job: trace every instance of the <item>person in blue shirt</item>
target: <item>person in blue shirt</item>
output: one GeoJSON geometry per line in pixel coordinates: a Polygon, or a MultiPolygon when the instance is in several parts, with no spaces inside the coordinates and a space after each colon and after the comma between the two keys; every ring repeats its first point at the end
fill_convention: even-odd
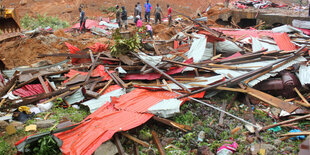
{"type": "Polygon", "coordinates": [[[145,18],[146,22],[149,22],[150,20],[150,14],[152,7],[150,3],[149,4],[149,0],[147,0],[145,4],[145,18]]]}

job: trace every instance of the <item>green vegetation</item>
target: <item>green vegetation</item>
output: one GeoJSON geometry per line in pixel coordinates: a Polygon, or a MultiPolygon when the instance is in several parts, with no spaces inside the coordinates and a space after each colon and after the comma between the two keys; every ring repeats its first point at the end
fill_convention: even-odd
{"type": "Polygon", "coordinates": [[[56,16],[57,17],[53,17],[44,15],[40,15],[38,14],[36,18],[30,17],[27,13],[21,20],[21,26],[26,29],[35,29],[39,27],[40,27],[44,28],[49,26],[55,30],[68,27],[70,26],[68,22],[64,21],[63,21],[56,16]]]}
{"type": "Polygon", "coordinates": [[[104,6],[103,6],[99,9],[104,13],[115,13],[116,11],[116,7],[111,7],[107,8],[104,6]]]}
{"type": "Polygon", "coordinates": [[[28,145],[27,145],[25,150],[31,150],[28,152],[24,154],[42,155],[42,154],[49,155],[55,155],[59,154],[60,155],[61,153],[57,144],[54,140],[51,135],[48,135],[28,145]]]}
{"type": "Polygon", "coordinates": [[[7,153],[11,150],[11,146],[2,138],[4,137],[0,137],[0,155],[9,154],[7,153]]]}
{"type": "Polygon", "coordinates": [[[118,57],[120,55],[125,55],[126,53],[135,51],[137,49],[141,48],[141,42],[139,38],[138,34],[135,33],[133,36],[128,39],[122,37],[121,33],[120,32],[118,28],[112,35],[113,41],[114,39],[114,44],[111,48],[111,55],[118,57]]]}

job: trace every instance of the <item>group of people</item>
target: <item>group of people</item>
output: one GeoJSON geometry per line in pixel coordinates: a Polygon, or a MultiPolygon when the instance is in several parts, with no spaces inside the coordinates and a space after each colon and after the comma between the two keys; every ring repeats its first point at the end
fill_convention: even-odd
{"type": "MultiPolygon", "coordinates": [[[[116,21],[120,29],[124,26],[127,31],[128,28],[128,20],[127,11],[125,7],[123,6],[120,8],[117,4],[116,9],[116,21]]],[[[153,38],[152,28],[150,24],[150,18],[151,14],[152,6],[149,1],[150,0],[146,0],[146,2],[144,6],[145,8],[145,17],[147,33],[150,34],[151,38],[153,38]]],[[[140,28],[141,28],[143,24],[142,19],[142,8],[140,2],[139,2],[135,5],[134,14],[134,21],[139,29],[140,28]]],[[[155,24],[157,24],[159,22],[161,25],[161,21],[163,14],[161,7],[157,3],[155,10],[154,9],[155,20],[155,24]]],[[[80,6],[79,10],[80,14],[80,32],[82,29],[85,30],[85,21],[86,23],[85,13],[80,6]]],[[[172,15],[172,10],[170,6],[168,5],[167,4],[167,8],[168,10],[167,15],[170,27],[172,24],[172,18],[171,13],[172,15]]]]}
{"type": "MultiPolygon", "coordinates": [[[[157,24],[157,22],[161,23],[161,18],[163,14],[161,7],[157,3],[155,10],[154,9],[155,20],[155,24],[157,24]]],[[[150,0],[147,0],[145,4],[145,20],[146,22],[150,22],[150,18],[152,7],[152,6],[149,1],[150,0]]],[[[134,12],[135,12],[134,16],[135,16],[137,20],[139,16],[139,18],[141,18],[141,14],[142,10],[140,3],[138,2],[136,6],[135,4],[135,8],[134,12]]],[[[171,16],[172,10],[170,6],[171,5],[167,5],[168,12],[167,15],[169,22],[169,26],[171,26],[172,22],[172,18],[171,16]]]]}
{"type": "MultiPolygon", "coordinates": [[[[116,21],[121,29],[124,25],[125,27],[126,31],[128,27],[127,16],[127,12],[124,6],[123,6],[120,8],[117,4],[116,9],[116,21]]],[[[137,25],[137,27],[141,27],[142,25],[142,8],[140,2],[139,2],[135,5],[134,12],[134,21],[137,25]]],[[[145,20],[148,24],[150,22],[150,18],[151,14],[152,6],[149,1],[150,0],[146,0],[146,2],[144,6],[145,10],[145,15],[144,13],[145,20]]],[[[157,22],[161,23],[161,18],[163,14],[161,7],[160,7],[158,3],[154,11],[155,19],[155,24],[159,23],[157,22]]],[[[171,17],[172,12],[172,8],[168,5],[167,6],[168,11],[167,15],[170,27],[172,24],[172,15],[171,17]]]]}

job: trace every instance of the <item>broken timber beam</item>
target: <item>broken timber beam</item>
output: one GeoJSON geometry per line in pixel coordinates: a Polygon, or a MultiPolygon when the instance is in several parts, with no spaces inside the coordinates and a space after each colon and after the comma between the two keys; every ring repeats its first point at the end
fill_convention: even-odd
{"type": "Polygon", "coordinates": [[[156,145],[158,149],[159,154],[161,155],[165,155],[166,154],[164,148],[163,148],[161,143],[158,137],[158,133],[157,135],[156,131],[153,130],[151,131],[153,140],[156,145]]]}
{"type": "Polygon", "coordinates": [[[266,126],[260,129],[259,131],[264,131],[269,129],[275,127],[286,124],[301,120],[305,119],[310,117],[310,114],[309,114],[307,115],[306,115],[292,119],[280,122],[281,123],[278,123],[266,126]]]}
{"type": "Polygon", "coordinates": [[[114,134],[115,143],[117,147],[118,151],[120,155],[125,155],[125,153],[124,149],[121,144],[118,134],[116,134],[118,133],[114,134]]]}
{"type": "Polygon", "coordinates": [[[185,132],[190,131],[193,129],[191,127],[187,125],[183,125],[172,121],[167,119],[162,118],[155,116],[152,117],[152,118],[157,121],[167,125],[173,127],[177,128],[185,132]]]}
{"type": "Polygon", "coordinates": [[[281,63],[294,57],[295,57],[295,54],[298,54],[299,54],[300,51],[306,47],[301,47],[294,55],[291,56],[279,61],[268,65],[260,68],[256,70],[254,70],[246,74],[240,75],[242,76],[235,77],[225,81],[221,82],[218,83],[210,86],[211,87],[202,88],[192,92],[193,93],[183,95],[177,98],[178,99],[179,99],[190,96],[191,95],[195,94],[208,90],[215,88],[219,86],[221,86],[225,84],[231,85],[236,84],[244,80],[260,73],[270,69],[275,65],[281,63]]]}
{"type": "Polygon", "coordinates": [[[133,52],[131,52],[132,54],[141,60],[141,61],[149,66],[159,73],[175,83],[177,85],[188,93],[191,93],[191,91],[185,86],[177,81],[169,75],[162,71],[158,69],[158,68],[146,61],[141,58],[140,57],[139,55],[133,52]]]}
{"type": "Polygon", "coordinates": [[[121,134],[131,140],[132,140],[137,143],[143,146],[148,148],[150,145],[148,143],[141,140],[128,134],[124,132],[121,132],[121,134]]]}

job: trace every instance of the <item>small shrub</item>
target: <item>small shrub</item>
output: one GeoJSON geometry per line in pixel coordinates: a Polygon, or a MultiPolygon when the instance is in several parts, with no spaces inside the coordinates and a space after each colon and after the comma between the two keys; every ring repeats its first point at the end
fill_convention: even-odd
{"type": "Polygon", "coordinates": [[[55,30],[63,28],[69,27],[69,23],[65,21],[60,20],[57,16],[55,17],[48,16],[44,15],[40,15],[38,14],[36,18],[30,17],[27,13],[21,20],[21,26],[26,29],[35,29],[39,27],[40,27],[44,28],[49,26],[50,27],[55,30]]]}
{"type": "Polygon", "coordinates": [[[120,55],[125,55],[126,53],[135,51],[137,49],[141,48],[141,42],[139,38],[138,34],[136,34],[132,37],[128,39],[122,37],[119,31],[119,29],[118,29],[113,33],[112,37],[115,43],[111,48],[111,55],[118,57],[120,55]]]}

